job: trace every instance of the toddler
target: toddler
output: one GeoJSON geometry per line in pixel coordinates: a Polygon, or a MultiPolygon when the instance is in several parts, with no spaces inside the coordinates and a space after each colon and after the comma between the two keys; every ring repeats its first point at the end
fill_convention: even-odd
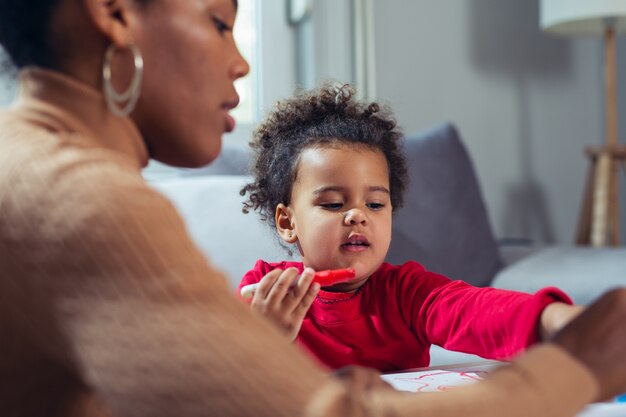
{"type": "Polygon", "coordinates": [[[301,262],[268,263],[260,259],[243,278],[239,287],[259,282],[251,301],[251,309],[269,319],[323,363],[334,369],[354,364],[386,371],[428,366],[430,344],[487,358],[506,359],[553,332],[580,311],[564,293],[554,288],[546,288],[533,295],[490,288],[478,288],[427,270],[416,261],[394,266],[384,262],[392,236],[392,213],[402,206],[408,175],[401,143],[401,134],[390,112],[377,104],[357,101],[350,86],[337,87],[325,85],[317,90],[298,93],[295,97],[278,104],[277,108],[258,129],[251,145],[255,151],[254,182],[245,186],[240,193],[248,196],[243,211],[256,210],[275,231],[283,243],[299,253],[301,262]],[[312,281],[314,271],[354,267],[357,275],[349,281],[322,288],[312,281]]]}

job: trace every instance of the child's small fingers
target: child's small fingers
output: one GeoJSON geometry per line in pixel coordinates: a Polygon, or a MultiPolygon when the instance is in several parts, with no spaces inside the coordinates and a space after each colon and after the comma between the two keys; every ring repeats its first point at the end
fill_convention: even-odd
{"type": "Polygon", "coordinates": [[[269,303],[275,306],[280,306],[285,298],[292,285],[298,274],[298,270],[295,268],[288,268],[282,272],[276,281],[268,294],[267,299],[269,303]]]}
{"type": "Polygon", "coordinates": [[[261,302],[261,301],[266,299],[270,291],[271,290],[283,271],[282,269],[275,269],[267,274],[259,281],[258,286],[255,291],[253,295],[252,302],[255,303],[261,302]]]}
{"type": "Polygon", "coordinates": [[[306,267],[300,276],[298,280],[294,289],[294,294],[299,300],[308,290],[313,280],[314,276],[314,269],[306,267]]]}
{"type": "Polygon", "coordinates": [[[295,309],[310,288],[312,282],[314,277],[314,270],[311,268],[305,268],[303,272],[297,280],[296,285],[292,289],[291,293],[291,297],[285,299],[285,305],[286,309],[291,310],[295,309]]]}
{"type": "Polygon", "coordinates": [[[308,310],[312,304],[318,294],[321,287],[319,283],[313,283],[308,290],[300,302],[294,310],[293,315],[294,319],[299,321],[303,320],[308,310]]]}

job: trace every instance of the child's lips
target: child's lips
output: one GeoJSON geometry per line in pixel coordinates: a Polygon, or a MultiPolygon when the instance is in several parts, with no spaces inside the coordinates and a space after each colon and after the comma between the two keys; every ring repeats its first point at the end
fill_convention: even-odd
{"type": "Polygon", "coordinates": [[[341,245],[342,249],[352,252],[359,252],[367,250],[370,246],[369,241],[364,236],[360,235],[353,235],[349,237],[347,242],[341,245]]]}
{"type": "Polygon", "coordinates": [[[369,245],[353,245],[345,244],[341,246],[343,250],[350,252],[360,252],[365,251],[369,249],[369,245]]]}

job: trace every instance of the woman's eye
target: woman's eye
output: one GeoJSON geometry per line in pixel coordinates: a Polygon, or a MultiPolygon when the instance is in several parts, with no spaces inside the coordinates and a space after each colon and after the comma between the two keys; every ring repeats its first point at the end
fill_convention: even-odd
{"type": "Polygon", "coordinates": [[[212,17],[213,21],[219,33],[222,34],[225,32],[232,31],[232,27],[228,26],[225,22],[218,18],[216,17],[212,17]]]}
{"type": "Polygon", "coordinates": [[[368,203],[367,205],[370,209],[375,210],[379,210],[385,207],[385,205],[381,203],[368,203]]]}
{"type": "Polygon", "coordinates": [[[341,203],[323,203],[325,204],[320,204],[321,207],[328,210],[338,210],[344,205],[341,203]]]}

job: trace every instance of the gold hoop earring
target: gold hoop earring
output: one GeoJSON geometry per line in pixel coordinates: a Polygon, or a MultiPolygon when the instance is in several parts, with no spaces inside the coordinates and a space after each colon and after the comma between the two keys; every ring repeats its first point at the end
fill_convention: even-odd
{"type": "Polygon", "coordinates": [[[111,79],[111,60],[119,48],[113,43],[106,49],[103,66],[103,91],[108,108],[115,116],[124,117],[131,113],[134,109],[140,96],[140,92],[143,72],[143,59],[139,50],[135,45],[129,43],[128,48],[133,53],[134,69],[133,77],[127,89],[123,92],[119,93],[114,89],[111,79]],[[124,102],[127,102],[121,107],[124,102]]]}

